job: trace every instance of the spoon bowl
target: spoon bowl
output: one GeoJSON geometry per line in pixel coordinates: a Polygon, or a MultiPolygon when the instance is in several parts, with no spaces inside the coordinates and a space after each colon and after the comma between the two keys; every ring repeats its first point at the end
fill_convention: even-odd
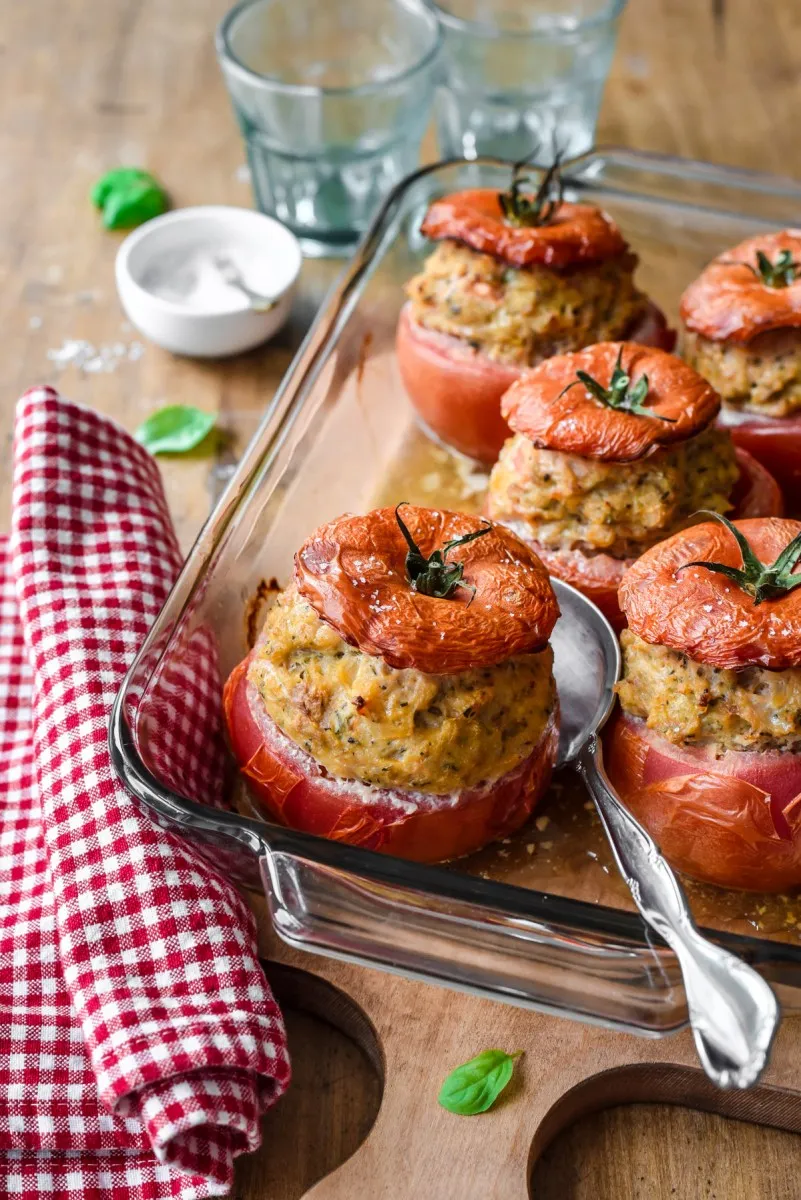
{"type": "Polygon", "coordinates": [[[561,707],[561,725],[558,766],[572,765],[584,782],[596,806],[619,869],[644,920],[674,950],[682,971],[691,1027],[701,1064],[710,1080],[720,1088],[751,1087],[763,1072],[780,1019],[780,1010],[771,987],[752,967],[702,935],[694,923],[683,888],[651,837],[622,804],[604,770],[602,746],[598,734],[615,705],[614,687],[621,670],[620,647],[612,628],[594,604],[570,586],[553,579],[562,614],[550,639],[554,652],[554,670],[561,707]]]}
{"type": "Polygon", "coordinates": [[[601,728],[612,711],[615,701],[614,687],[620,675],[621,659],[619,643],[609,623],[596,606],[570,585],[552,579],[561,613],[550,639],[554,655],[554,671],[561,707],[558,768],[571,763],[589,736],[601,728]]]}

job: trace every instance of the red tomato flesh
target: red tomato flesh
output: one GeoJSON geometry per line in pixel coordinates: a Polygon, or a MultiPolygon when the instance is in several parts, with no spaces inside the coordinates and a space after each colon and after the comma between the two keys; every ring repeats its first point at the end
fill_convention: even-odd
{"type": "Polygon", "coordinates": [[[303,831],[427,864],[467,855],[492,841],[505,837],[523,825],[548,786],[558,747],[558,712],[554,712],[536,748],[520,765],[493,783],[445,796],[374,787],[329,776],[313,758],[284,735],[268,715],[255,688],[247,680],[248,658],[236,666],[224,686],[223,704],[231,747],[251,790],[273,821],[303,831]]]}
{"type": "Polygon", "coordinates": [[[783,492],[787,515],[795,516],[801,513],[801,413],[787,417],[777,418],[748,414],[735,413],[723,407],[717,422],[729,431],[735,444],[749,453],[770,472],[783,492]]]}
{"type": "Polygon", "coordinates": [[[723,887],[762,892],[779,892],[801,885],[801,755],[784,751],[726,752],[718,759],[705,748],[678,747],[648,729],[643,722],[617,711],[604,735],[606,768],[611,781],[628,808],[649,831],[672,866],[697,879],[723,887]]]}

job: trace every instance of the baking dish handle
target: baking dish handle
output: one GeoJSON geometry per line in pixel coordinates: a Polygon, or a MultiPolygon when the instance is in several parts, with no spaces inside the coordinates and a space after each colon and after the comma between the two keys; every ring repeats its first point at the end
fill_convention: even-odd
{"type": "MultiPolygon", "coordinates": [[[[578,939],[570,930],[510,913],[494,919],[488,929],[484,909],[467,898],[437,894],[389,878],[400,868],[426,870],[369,852],[358,851],[363,869],[365,860],[376,860],[373,873],[351,871],[303,854],[283,843],[298,839],[291,831],[269,830],[263,835],[262,878],[274,929],[291,947],[377,967],[560,1015],[568,1015],[657,1037],[685,1025],[687,1013],[680,1002],[677,1013],[675,989],[682,988],[674,956],[663,946],[641,947],[625,940],[611,943],[608,935],[578,939]],[[628,1017],[636,1010],[640,1023],[636,1031],[628,1017]],[[643,1014],[647,1012],[652,1027],[643,1027],[643,1014]]],[[[340,857],[349,848],[336,847],[340,857]]]]}

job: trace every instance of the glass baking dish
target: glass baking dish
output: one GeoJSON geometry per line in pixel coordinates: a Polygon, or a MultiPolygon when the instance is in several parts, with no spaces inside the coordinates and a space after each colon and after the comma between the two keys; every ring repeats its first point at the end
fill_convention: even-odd
{"type": "MultiPolygon", "coordinates": [[[[576,783],[558,777],[531,825],[512,840],[452,865],[428,868],[265,823],[248,801],[221,741],[220,681],[246,652],[257,625],[259,601],[270,579],[288,580],[294,551],[312,528],[342,512],[400,500],[477,509],[485,477],[474,465],[433,444],[417,427],[396,370],[392,342],[404,284],[429,250],[418,228],[432,197],[464,186],[506,186],[510,164],[481,159],[437,164],[411,175],[392,192],[322,309],[215,511],[211,516],[120,692],[111,719],[110,740],[114,766],[131,793],[241,884],[264,888],[276,932],[291,945],[477,991],[488,996],[655,1036],[681,1028],[688,1016],[676,958],[644,927],[615,871],[591,805],[576,783]]],[[[625,150],[600,148],[566,164],[567,196],[588,198],[612,212],[640,257],[639,283],[675,321],[680,291],[714,254],[759,229],[796,222],[801,208],[801,186],[789,180],[625,150]]],[[[785,1008],[798,1007],[801,996],[801,909],[792,898],[757,897],[690,885],[691,901],[698,920],[774,982],[785,1008]]]]}

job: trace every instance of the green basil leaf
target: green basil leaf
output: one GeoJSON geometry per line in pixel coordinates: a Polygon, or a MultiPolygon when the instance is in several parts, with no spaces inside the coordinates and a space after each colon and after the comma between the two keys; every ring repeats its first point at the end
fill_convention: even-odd
{"type": "Polygon", "coordinates": [[[132,167],[121,167],[110,170],[95,183],[91,192],[92,203],[99,209],[103,207],[112,191],[128,187],[133,183],[152,178],[149,173],[140,168],[132,167]]]}
{"type": "Polygon", "coordinates": [[[148,182],[141,181],[120,192],[112,193],[103,208],[103,223],[106,228],[111,230],[132,228],[142,224],[166,211],[166,197],[159,187],[148,182]]]}
{"type": "Polygon", "coordinates": [[[192,406],[175,405],[163,408],[153,413],[135,432],[135,439],[153,454],[178,454],[187,452],[198,446],[214,427],[216,419],[215,414],[202,411],[192,406]]]}
{"type": "Polygon", "coordinates": [[[514,1060],[524,1052],[520,1051],[510,1054],[498,1049],[488,1049],[458,1067],[445,1079],[438,1097],[439,1104],[450,1112],[460,1115],[474,1115],[488,1110],[511,1080],[514,1068],[514,1060]]]}
{"type": "Polygon", "coordinates": [[[104,226],[109,229],[131,228],[163,213],[168,208],[168,200],[164,190],[150,173],[139,168],[123,167],[107,172],[94,186],[91,193],[92,201],[102,212],[104,226]]]}

